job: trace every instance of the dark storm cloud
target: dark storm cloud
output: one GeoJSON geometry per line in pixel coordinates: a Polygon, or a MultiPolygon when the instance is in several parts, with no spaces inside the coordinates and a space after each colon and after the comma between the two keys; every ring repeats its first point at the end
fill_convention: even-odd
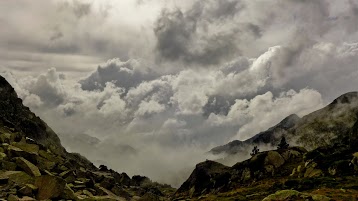
{"type": "MultiPolygon", "coordinates": [[[[256,56],[264,51],[270,46],[288,42],[289,45],[294,47],[290,43],[297,43],[295,40],[296,35],[301,34],[323,35],[328,31],[328,27],[325,22],[329,15],[329,9],[328,4],[324,1],[298,1],[294,0],[284,1],[255,2],[234,0],[228,1],[210,1],[196,1],[190,8],[185,10],[179,9],[172,11],[165,9],[158,18],[155,24],[154,29],[156,40],[156,49],[160,59],[172,61],[182,61],[188,64],[200,64],[205,65],[218,64],[223,61],[233,59],[234,56],[245,55],[250,52],[254,52],[256,56]],[[292,31],[296,30],[297,34],[293,34],[292,38],[278,38],[277,30],[282,29],[279,21],[288,21],[292,31]],[[253,47],[252,45],[256,43],[260,44],[260,39],[263,46],[253,47]],[[308,14],[301,16],[301,11],[307,10],[308,14]],[[264,44],[266,41],[273,44],[264,44]],[[272,39],[267,38],[272,35],[272,39]]],[[[282,31],[286,32],[290,29],[286,28],[282,31]]],[[[299,40],[304,37],[299,36],[299,40]]],[[[298,54],[300,50],[295,50],[298,54]]]]}
{"type": "MultiPolygon", "coordinates": [[[[242,31],[238,29],[232,29],[228,31],[211,34],[204,34],[210,30],[207,30],[208,23],[224,21],[224,20],[233,16],[241,9],[237,7],[239,1],[221,1],[217,3],[209,2],[211,3],[205,3],[199,2],[195,3],[191,9],[185,12],[178,9],[174,11],[163,10],[155,25],[154,31],[157,39],[157,50],[161,58],[172,61],[180,60],[188,63],[211,64],[216,64],[226,58],[228,58],[240,51],[232,41],[235,40],[235,35],[242,31]]],[[[258,31],[259,29],[253,25],[250,25],[253,31],[258,31]]]]}

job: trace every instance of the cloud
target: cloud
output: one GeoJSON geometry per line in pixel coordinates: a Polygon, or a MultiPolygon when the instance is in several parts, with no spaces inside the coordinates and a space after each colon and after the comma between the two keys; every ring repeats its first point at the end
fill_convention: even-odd
{"type": "Polygon", "coordinates": [[[297,114],[302,116],[323,107],[323,101],[320,93],[314,90],[308,89],[302,89],[301,91],[297,92],[290,90],[286,92],[282,92],[277,98],[270,92],[266,92],[265,94],[259,95],[250,100],[244,99],[237,99],[230,109],[227,115],[221,115],[211,114],[208,119],[208,123],[216,125],[223,125],[231,126],[236,125],[240,127],[236,135],[233,139],[245,140],[262,131],[266,130],[276,124],[283,119],[291,114],[297,114]]]}
{"type": "Polygon", "coordinates": [[[3,28],[0,32],[0,52],[13,52],[16,54],[10,54],[5,58],[0,54],[0,62],[9,69],[20,68],[25,68],[28,70],[40,69],[38,73],[46,69],[50,66],[54,66],[59,70],[65,69],[69,72],[74,67],[88,70],[106,59],[118,57],[124,60],[145,55],[148,50],[152,47],[150,40],[152,34],[151,29],[147,25],[154,21],[155,13],[160,7],[149,2],[153,7],[143,5],[140,6],[129,0],[119,1],[114,0],[103,2],[95,2],[83,0],[77,0],[73,1],[61,0],[50,1],[42,0],[30,3],[22,0],[15,3],[10,1],[1,2],[0,11],[0,20],[3,28]],[[78,59],[76,61],[78,65],[71,65],[74,63],[62,62],[73,58],[75,55],[78,59]],[[35,54],[40,59],[33,61],[27,54],[35,54]],[[86,62],[79,58],[87,56],[92,62],[86,62]],[[142,15],[138,18],[137,9],[141,11],[142,15]],[[21,5],[22,11],[17,10],[19,5],[21,5]],[[53,62],[53,57],[60,58],[53,62]]]}
{"type": "Polygon", "coordinates": [[[165,110],[165,106],[158,103],[158,102],[152,100],[148,102],[143,101],[139,104],[139,108],[135,113],[136,116],[144,116],[149,115],[155,113],[160,113],[164,111],[165,110]]]}
{"type": "Polygon", "coordinates": [[[135,87],[142,82],[153,79],[157,77],[156,73],[151,71],[151,69],[146,68],[141,65],[140,61],[134,60],[133,59],[123,62],[120,59],[116,58],[107,61],[104,65],[98,66],[97,70],[93,72],[90,76],[80,81],[81,85],[84,90],[102,90],[108,82],[113,82],[116,86],[121,87],[127,90],[132,87],[135,87]]]}
{"type": "Polygon", "coordinates": [[[154,30],[157,41],[157,50],[161,58],[171,61],[181,60],[187,63],[210,64],[217,64],[226,58],[230,58],[238,50],[234,43],[232,43],[230,39],[235,37],[236,31],[230,30],[217,33],[213,33],[209,35],[206,29],[207,24],[199,21],[206,17],[219,18],[228,15],[225,11],[236,8],[231,4],[235,4],[238,2],[229,2],[217,4],[226,4],[218,6],[218,11],[215,5],[209,8],[203,3],[196,3],[193,8],[185,13],[178,9],[172,12],[167,10],[162,11],[161,15],[156,22],[154,30]],[[204,16],[207,9],[211,16],[204,16]],[[207,32],[204,36],[203,32],[207,32]]]}

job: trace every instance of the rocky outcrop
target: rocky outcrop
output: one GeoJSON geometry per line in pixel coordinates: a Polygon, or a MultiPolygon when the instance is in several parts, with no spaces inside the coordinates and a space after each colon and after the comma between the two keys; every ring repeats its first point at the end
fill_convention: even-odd
{"type": "Polygon", "coordinates": [[[149,193],[163,200],[166,195],[161,191],[168,192],[174,192],[170,186],[154,183],[146,177],[138,176],[131,178],[124,173],[121,174],[109,169],[95,169],[83,166],[80,160],[74,160],[52,152],[44,147],[31,141],[32,144],[27,144],[24,135],[21,139],[13,136],[23,135],[20,133],[14,133],[10,130],[3,128],[0,132],[0,138],[7,139],[6,142],[0,144],[0,151],[2,158],[0,161],[1,166],[0,175],[0,198],[11,199],[15,199],[15,196],[20,199],[26,197],[39,200],[54,199],[66,199],[77,200],[81,199],[98,200],[104,199],[111,200],[129,200],[136,196],[141,197],[149,193]],[[26,147],[24,151],[20,147],[26,147]],[[15,140],[20,139],[20,141],[15,140]]]}
{"type": "MultiPolygon", "coordinates": [[[[301,178],[313,177],[328,176],[339,176],[354,175],[357,170],[357,157],[358,147],[356,146],[358,142],[358,131],[354,125],[346,134],[342,134],[342,137],[338,139],[333,143],[329,145],[320,147],[309,152],[305,155],[304,160],[304,165],[299,166],[293,170],[292,175],[301,178]]],[[[358,125],[356,122],[355,125],[358,125]]]]}
{"type": "Polygon", "coordinates": [[[211,192],[213,190],[219,190],[225,187],[229,182],[233,175],[233,171],[228,167],[216,162],[209,160],[198,164],[193,172],[190,176],[188,180],[178,189],[177,194],[187,194],[191,197],[211,192]]]}
{"type": "Polygon", "coordinates": [[[306,150],[300,147],[292,147],[292,148],[274,151],[271,151],[259,153],[248,160],[238,163],[231,167],[228,167],[216,162],[208,160],[197,165],[195,169],[190,176],[178,190],[174,196],[178,198],[183,197],[197,197],[205,194],[223,192],[237,188],[242,185],[247,185],[253,182],[256,182],[267,178],[287,176],[291,174],[294,167],[303,162],[303,157],[306,152],[306,150]]]}
{"type": "Polygon", "coordinates": [[[15,91],[11,85],[4,78],[0,76],[0,112],[0,124],[9,128],[15,129],[13,131],[19,132],[26,133],[26,136],[32,139],[37,141],[38,143],[51,149],[53,152],[61,154],[66,153],[60,142],[60,140],[51,128],[48,127],[48,125],[33,113],[31,112],[29,108],[24,106],[21,99],[17,95],[15,91]]]}

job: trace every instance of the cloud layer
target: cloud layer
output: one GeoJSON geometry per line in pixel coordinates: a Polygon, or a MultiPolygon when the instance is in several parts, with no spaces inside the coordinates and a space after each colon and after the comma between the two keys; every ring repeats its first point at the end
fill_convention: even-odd
{"type": "Polygon", "coordinates": [[[311,1],[284,0],[270,1],[231,0],[227,1],[149,1],[109,1],[103,2],[58,0],[32,4],[22,1],[24,9],[19,19],[17,4],[5,1],[0,3],[0,20],[7,28],[0,31],[0,57],[2,73],[14,87],[23,101],[60,134],[68,149],[81,152],[92,160],[131,174],[144,174],[157,181],[180,185],[196,163],[210,157],[204,153],[213,147],[235,139],[243,140],[274,125],[293,112],[302,116],[322,107],[334,98],[345,92],[358,90],[358,48],[357,3],[349,0],[332,2],[327,0],[311,1]],[[95,137],[99,140],[95,153],[85,146],[76,148],[69,143],[74,135],[95,137]],[[29,21],[38,22],[30,26],[29,21]]]}

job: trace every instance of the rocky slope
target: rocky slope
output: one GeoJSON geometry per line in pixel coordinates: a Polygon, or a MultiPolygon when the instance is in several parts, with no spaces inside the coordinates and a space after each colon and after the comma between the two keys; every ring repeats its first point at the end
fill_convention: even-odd
{"type": "Polygon", "coordinates": [[[355,121],[352,127],[345,132],[340,134],[340,137],[328,144],[308,152],[303,147],[292,147],[287,149],[270,151],[258,153],[248,160],[238,163],[231,167],[228,167],[212,161],[206,161],[197,165],[195,169],[186,182],[179,188],[174,197],[178,200],[188,199],[195,200],[302,200],[358,200],[358,146],[358,121],[355,121]]]}
{"type": "Polygon", "coordinates": [[[305,116],[295,125],[295,127],[289,130],[288,134],[292,139],[297,141],[297,143],[310,149],[313,149],[321,146],[325,146],[330,144],[336,139],[341,137],[341,136],[349,131],[357,120],[358,110],[358,92],[351,92],[342,95],[336,99],[329,105],[319,110],[305,116]]]}
{"type": "Polygon", "coordinates": [[[281,139],[281,138],[287,131],[288,130],[292,128],[298,123],[300,119],[297,115],[293,114],[292,114],[281,121],[281,122],[265,131],[258,134],[251,138],[247,140],[243,141],[236,140],[229,143],[228,144],[216,147],[210,150],[210,153],[217,154],[225,153],[228,154],[235,154],[241,152],[247,152],[249,146],[250,149],[254,145],[266,144],[270,146],[276,146],[281,139]]]}
{"type": "Polygon", "coordinates": [[[351,92],[342,95],[336,99],[329,105],[319,110],[300,118],[296,115],[290,115],[275,126],[266,131],[262,132],[247,140],[241,141],[236,140],[224,145],[213,148],[210,152],[214,154],[220,154],[225,153],[231,155],[239,153],[251,151],[253,145],[276,146],[283,135],[290,142],[302,146],[310,150],[322,146],[328,145],[341,136],[341,134],[346,133],[353,125],[357,119],[358,109],[358,92],[351,92]]]}
{"type": "Polygon", "coordinates": [[[63,148],[57,135],[43,121],[24,106],[13,89],[4,78],[0,77],[0,191],[0,198],[4,200],[21,200],[25,201],[34,200],[167,200],[169,195],[173,193],[173,189],[170,186],[157,184],[142,176],[134,176],[131,178],[125,173],[118,173],[103,166],[99,168],[95,167],[90,161],[78,154],[69,153],[63,148]]]}
{"type": "Polygon", "coordinates": [[[179,199],[188,197],[193,198],[203,196],[201,195],[216,194],[222,192],[232,191],[262,180],[271,180],[277,178],[289,176],[292,172],[293,168],[297,166],[303,162],[303,155],[307,152],[304,148],[296,147],[292,147],[291,149],[262,152],[247,160],[238,163],[231,167],[228,167],[213,161],[206,161],[198,164],[189,178],[178,190],[175,195],[179,199]]]}

